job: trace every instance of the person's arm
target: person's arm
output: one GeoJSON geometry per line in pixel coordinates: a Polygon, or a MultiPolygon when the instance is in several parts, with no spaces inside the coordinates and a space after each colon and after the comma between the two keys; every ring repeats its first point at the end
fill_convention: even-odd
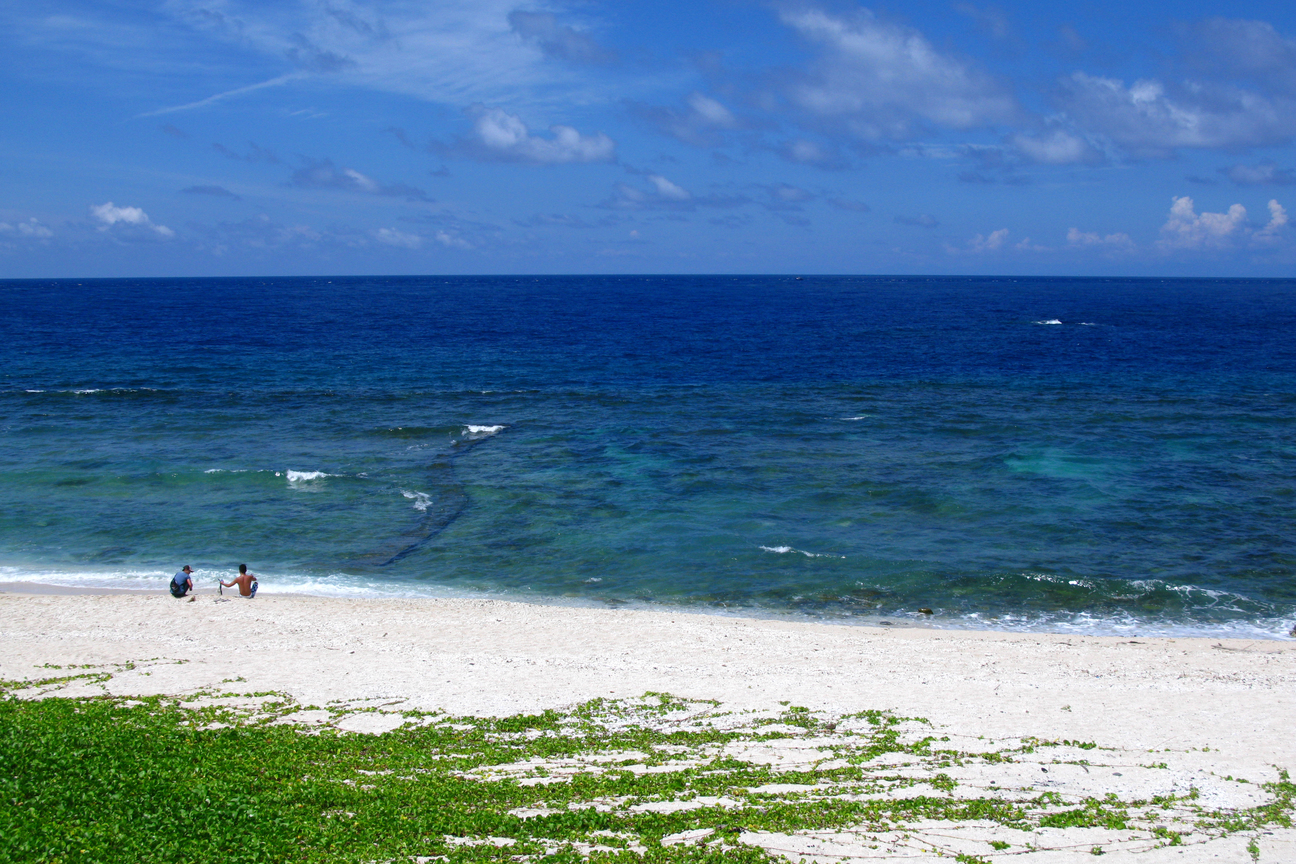
{"type": "Polygon", "coordinates": [[[218,579],[219,582],[222,587],[232,587],[237,583],[233,581],[227,583],[218,579]]]}

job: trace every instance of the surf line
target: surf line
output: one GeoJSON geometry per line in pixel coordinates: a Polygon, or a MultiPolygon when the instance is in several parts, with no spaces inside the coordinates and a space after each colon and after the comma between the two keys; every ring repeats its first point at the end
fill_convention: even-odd
{"type": "Polygon", "coordinates": [[[450,452],[437,457],[428,468],[427,480],[432,491],[430,500],[417,524],[398,535],[365,559],[370,566],[387,567],[407,557],[448,528],[468,507],[470,500],[462,482],[458,478],[454,465],[455,461],[497,435],[505,426],[464,426],[465,436],[452,441],[450,452]]]}

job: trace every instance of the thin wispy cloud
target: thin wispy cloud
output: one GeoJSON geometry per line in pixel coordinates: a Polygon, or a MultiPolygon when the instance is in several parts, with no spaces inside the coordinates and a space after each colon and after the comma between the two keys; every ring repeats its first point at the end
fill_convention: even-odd
{"type": "Polygon", "coordinates": [[[272,79],[211,95],[199,100],[179,105],[161,108],[136,115],[136,119],[140,119],[203,108],[225,100],[272,87],[277,87],[298,79],[302,77],[300,73],[289,73],[272,79]]]}
{"type": "Polygon", "coordinates": [[[202,260],[313,267],[312,254],[370,273],[424,261],[474,268],[607,267],[594,257],[603,249],[649,269],[713,268],[889,272],[1052,268],[1147,274],[1174,267],[1218,274],[1283,275],[1296,263],[1296,243],[1280,195],[1296,185],[1296,33],[1287,17],[1243,6],[1230,17],[1143,8],[1138,23],[1103,0],[1084,16],[1019,0],[952,0],[942,8],[801,0],[650,7],[593,0],[445,0],[441,2],[328,0],[281,4],[236,0],[171,0],[134,6],[59,0],[51,6],[13,6],[0,13],[0,44],[14,176],[28,178],[0,210],[0,237],[7,263],[107,255],[119,243],[161,273],[161,257],[200,269],[202,260]]]}
{"type": "Polygon", "coordinates": [[[958,129],[968,129],[1012,122],[1022,114],[1015,98],[1006,86],[973,63],[938,50],[919,30],[880,20],[866,8],[839,15],[812,8],[799,7],[782,10],[779,18],[821,52],[809,70],[795,77],[786,88],[787,99],[807,113],[834,122],[853,135],[866,139],[904,139],[927,125],[958,129]]]}

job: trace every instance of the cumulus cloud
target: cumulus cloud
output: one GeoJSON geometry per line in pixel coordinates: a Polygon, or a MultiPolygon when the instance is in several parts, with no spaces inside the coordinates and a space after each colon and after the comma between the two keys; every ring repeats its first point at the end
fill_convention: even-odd
{"type": "Polygon", "coordinates": [[[1255,166],[1239,165],[1219,169],[1220,173],[1224,174],[1235,184],[1241,186],[1290,185],[1296,182],[1296,174],[1290,169],[1281,169],[1271,162],[1267,162],[1255,166]]]}
{"type": "Polygon", "coordinates": [[[92,216],[100,223],[99,230],[104,232],[117,228],[133,229],[131,233],[151,233],[159,237],[172,238],[175,232],[168,227],[153,223],[145,212],[137,207],[118,207],[111,201],[101,205],[90,206],[92,216]]]}
{"type": "Polygon", "coordinates": [[[980,253],[998,251],[1004,246],[1009,236],[1009,230],[1005,228],[993,231],[987,237],[979,233],[969,241],[968,247],[971,251],[980,253]]]}
{"type": "Polygon", "coordinates": [[[1077,248],[1099,249],[1108,252],[1126,252],[1135,250],[1135,243],[1126,233],[1113,233],[1105,235],[1101,235],[1095,232],[1082,232],[1073,226],[1067,233],[1067,242],[1070,247],[1077,248]]]}
{"type": "Polygon", "coordinates": [[[46,240],[52,237],[54,232],[49,228],[38,221],[34,216],[27,220],[12,224],[0,221],[0,235],[15,235],[20,238],[34,240],[46,240]]]}
{"type": "Polygon", "coordinates": [[[1285,209],[1275,200],[1270,200],[1267,205],[1270,215],[1269,222],[1261,229],[1254,234],[1252,238],[1253,243],[1265,245],[1277,242],[1281,233],[1288,223],[1289,219],[1285,209]]]}
{"type": "Polygon", "coordinates": [[[419,249],[424,242],[422,236],[403,232],[393,228],[381,228],[373,232],[374,237],[380,244],[409,249],[419,249]]]}
{"type": "Polygon", "coordinates": [[[842,123],[852,134],[865,139],[901,138],[910,135],[916,125],[969,129],[1009,122],[1020,114],[1016,101],[997,80],[965,61],[938,51],[918,30],[878,20],[870,11],[862,9],[853,15],[838,16],[814,8],[798,7],[783,9],[780,19],[823,52],[811,72],[791,84],[787,95],[795,105],[814,116],[842,123]]]}
{"type": "Polygon", "coordinates": [[[584,163],[612,161],[615,157],[615,142],[603,133],[583,135],[573,127],[562,125],[550,126],[551,138],[546,138],[532,133],[519,117],[498,108],[487,108],[479,105],[473,107],[475,139],[463,140],[449,146],[433,145],[432,149],[446,154],[493,160],[545,164],[584,163]]]}
{"type": "Polygon", "coordinates": [[[508,23],[514,33],[537,46],[547,55],[575,63],[590,64],[605,64],[615,60],[615,54],[603,48],[588,36],[568,26],[560,25],[552,13],[515,10],[508,14],[508,23]]]}
{"type": "Polygon", "coordinates": [[[1296,130],[1296,116],[1265,96],[1245,89],[1189,82],[1172,94],[1160,80],[1140,78],[1127,87],[1121,80],[1075,72],[1061,83],[1060,102],[1070,118],[1084,128],[1104,136],[1137,155],[1168,156],[1178,148],[1231,149],[1282,143],[1296,130]]]}
{"type": "Polygon", "coordinates": [[[1188,250],[1219,249],[1231,247],[1246,230],[1247,215],[1245,207],[1240,204],[1233,204],[1227,212],[1219,213],[1204,212],[1196,214],[1193,200],[1188,196],[1174,197],[1167,221],[1162,228],[1158,245],[1165,250],[1188,250]]]}
{"type": "Polygon", "coordinates": [[[407,200],[428,202],[432,201],[423,190],[404,184],[384,185],[353,169],[335,166],[331,159],[318,160],[308,160],[306,165],[294,172],[291,179],[293,185],[301,188],[322,189],[333,189],[382,196],[399,197],[407,200]]]}

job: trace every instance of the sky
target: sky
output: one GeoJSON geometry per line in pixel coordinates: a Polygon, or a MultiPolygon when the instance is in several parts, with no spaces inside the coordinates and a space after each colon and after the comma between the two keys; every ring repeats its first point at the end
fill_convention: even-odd
{"type": "Polygon", "coordinates": [[[847,2],[419,0],[0,0],[0,278],[396,274],[693,273],[1097,275],[1289,277],[1296,265],[1296,2],[978,2],[919,0],[890,5],[847,2]]]}

